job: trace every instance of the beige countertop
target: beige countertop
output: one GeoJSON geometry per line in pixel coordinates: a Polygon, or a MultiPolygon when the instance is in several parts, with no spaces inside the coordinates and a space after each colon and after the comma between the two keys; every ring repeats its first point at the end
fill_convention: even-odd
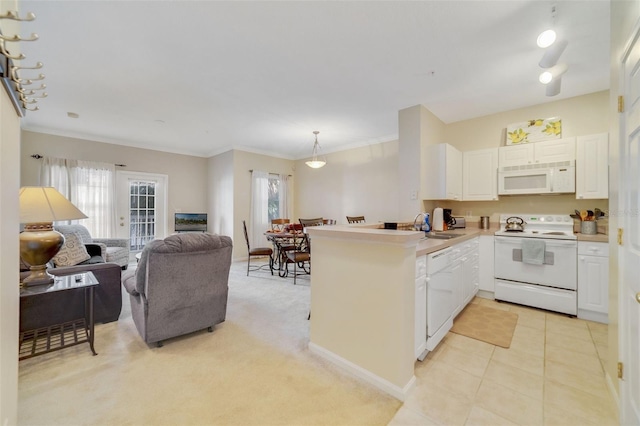
{"type": "MultiPolygon", "coordinates": [[[[396,230],[382,229],[383,223],[366,223],[364,224],[338,225],[307,228],[311,235],[316,234],[334,238],[368,240],[372,242],[376,241],[381,243],[416,245],[416,256],[421,256],[429,254],[481,235],[493,235],[498,229],[497,224],[486,231],[474,226],[440,232],[462,234],[461,236],[446,240],[438,239],[424,238],[424,233],[420,231],[396,230]]],[[[600,242],[608,243],[608,235],[602,234],[591,235],[576,233],[578,241],[600,242]]]]}
{"type": "Polygon", "coordinates": [[[469,227],[462,229],[454,229],[442,232],[446,233],[448,232],[463,235],[449,240],[424,238],[424,233],[420,231],[397,230],[381,229],[384,225],[380,223],[369,224],[364,224],[337,225],[318,227],[308,227],[307,230],[312,237],[315,235],[333,238],[364,240],[383,243],[412,245],[417,244],[416,249],[416,256],[422,256],[454,245],[480,235],[492,235],[497,229],[482,230],[476,227],[469,227]]]}
{"type": "Polygon", "coordinates": [[[575,233],[575,234],[579,242],[580,241],[595,242],[599,242],[608,243],[609,235],[603,234],[590,235],[590,234],[575,233]]]}

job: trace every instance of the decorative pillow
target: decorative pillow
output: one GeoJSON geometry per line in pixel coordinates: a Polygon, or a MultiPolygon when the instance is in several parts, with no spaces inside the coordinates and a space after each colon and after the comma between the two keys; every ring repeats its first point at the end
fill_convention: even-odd
{"type": "Polygon", "coordinates": [[[56,266],[71,266],[76,265],[91,258],[87,251],[85,246],[82,242],[80,235],[77,233],[73,233],[69,234],[65,234],[65,241],[61,249],[52,260],[56,266]]]}

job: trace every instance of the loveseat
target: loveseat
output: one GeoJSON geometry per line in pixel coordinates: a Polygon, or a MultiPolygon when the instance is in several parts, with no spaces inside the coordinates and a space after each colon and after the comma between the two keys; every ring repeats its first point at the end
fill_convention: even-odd
{"type": "Polygon", "coordinates": [[[161,347],[163,340],[204,329],[211,331],[213,326],[224,321],[226,317],[229,269],[231,264],[232,242],[230,237],[204,233],[185,233],[172,235],[162,240],[155,240],[147,243],[142,252],[136,270],[123,273],[123,286],[130,295],[131,309],[134,322],[141,337],[148,343],[156,343],[161,347]]]}
{"type": "Polygon", "coordinates": [[[119,264],[123,270],[127,269],[129,261],[129,242],[127,239],[111,238],[93,238],[86,227],[77,224],[73,225],[56,225],[54,229],[64,235],[73,233],[77,233],[84,244],[96,244],[101,247],[101,254],[105,261],[119,264]]]}

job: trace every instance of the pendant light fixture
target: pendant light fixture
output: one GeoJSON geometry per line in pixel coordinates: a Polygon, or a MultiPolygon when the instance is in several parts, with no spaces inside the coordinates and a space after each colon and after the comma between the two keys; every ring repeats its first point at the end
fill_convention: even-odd
{"type": "Polygon", "coordinates": [[[320,131],[312,131],[315,136],[315,140],[312,153],[312,159],[306,162],[309,167],[314,168],[319,168],[323,167],[326,163],[325,157],[318,152],[320,152],[320,148],[317,137],[320,131]]]}

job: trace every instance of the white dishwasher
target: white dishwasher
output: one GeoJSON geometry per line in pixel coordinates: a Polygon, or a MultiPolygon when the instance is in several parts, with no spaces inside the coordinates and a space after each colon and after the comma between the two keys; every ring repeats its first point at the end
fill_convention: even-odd
{"type": "Polygon", "coordinates": [[[452,263],[453,248],[447,248],[427,255],[426,266],[427,296],[427,338],[426,351],[421,355],[420,360],[424,359],[427,353],[435,348],[453,326],[453,305],[454,289],[452,263]]]}

